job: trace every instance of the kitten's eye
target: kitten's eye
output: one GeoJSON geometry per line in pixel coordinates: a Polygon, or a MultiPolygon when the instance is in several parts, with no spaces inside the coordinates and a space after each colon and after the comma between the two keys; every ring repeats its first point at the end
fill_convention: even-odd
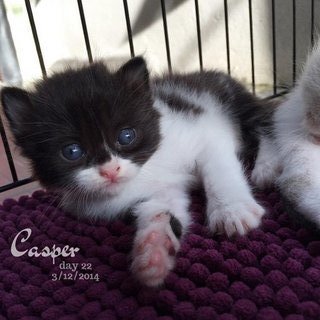
{"type": "Polygon", "coordinates": [[[126,128],[126,129],[121,130],[119,135],[118,138],[118,143],[123,146],[131,144],[135,139],[136,138],[136,134],[134,129],[130,128],[126,128]]]}
{"type": "Polygon", "coordinates": [[[79,144],[72,144],[65,146],[62,150],[62,155],[68,160],[77,160],[81,158],[84,154],[84,152],[79,144]]]}

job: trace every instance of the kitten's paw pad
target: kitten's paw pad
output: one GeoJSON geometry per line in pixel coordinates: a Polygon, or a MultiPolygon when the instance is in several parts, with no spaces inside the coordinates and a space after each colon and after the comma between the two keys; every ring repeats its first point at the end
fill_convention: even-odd
{"type": "Polygon", "coordinates": [[[168,220],[167,214],[162,214],[155,217],[148,228],[142,231],[138,231],[135,240],[134,247],[132,252],[133,260],[131,268],[134,275],[144,284],[148,286],[157,286],[162,284],[169,271],[173,269],[175,264],[175,255],[180,246],[179,242],[173,233],[170,226],[170,216],[168,220]]]}
{"type": "Polygon", "coordinates": [[[251,180],[253,184],[262,189],[271,186],[274,182],[279,171],[273,164],[269,163],[256,163],[256,164],[251,174],[251,180]]]}
{"type": "Polygon", "coordinates": [[[261,206],[254,202],[240,202],[229,205],[221,206],[216,208],[210,213],[209,218],[209,226],[211,230],[215,233],[226,233],[229,237],[236,233],[242,235],[246,234],[250,230],[258,227],[261,221],[261,219],[265,211],[261,206]]]}

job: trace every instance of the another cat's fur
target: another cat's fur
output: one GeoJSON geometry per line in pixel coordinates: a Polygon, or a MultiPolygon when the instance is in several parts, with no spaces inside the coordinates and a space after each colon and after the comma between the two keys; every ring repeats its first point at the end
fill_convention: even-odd
{"type": "Polygon", "coordinates": [[[259,133],[265,126],[270,112],[238,83],[225,74],[213,71],[181,75],[170,75],[150,80],[144,60],[139,57],[129,61],[116,72],[109,72],[102,63],[95,63],[89,66],[56,74],[37,83],[34,90],[29,92],[15,88],[4,88],[0,99],[17,144],[31,161],[34,173],[43,185],[61,194],[63,208],[86,215],[113,218],[131,207],[137,218],[137,233],[134,243],[132,269],[139,279],[147,285],[159,285],[174,265],[174,255],[180,247],[179,239],[186,231],[190,223],[188,190],[199,180],[203,182],[207,198],[207,216],[209,227],[213,232],[226,232],[229,236],[237,232],[242,234],[259,225],[264,209],[254,200],[239,159],[257,146],[259,133]],[[62,150],[72,144],[81,145],[85,152],[78,160],[67,160],[62,150]],[[120,145],[121,139],[130,139],[135,135],[135,139],[126,146],[120,145]]]}
{"type": "Polygon", "coordinates": [[[320,43],[318,43],[307,61],[304,71],[296,86],[283,103],[280,104],[273,116],[273,127],[270,134],[263,137],[261,143],[255,167],[252,173],[252,178],[253,182],[262,188],[273,183],[278,185],[283,195],[292,203],[294,208],[304,215],[320,227],[320,43]]]}

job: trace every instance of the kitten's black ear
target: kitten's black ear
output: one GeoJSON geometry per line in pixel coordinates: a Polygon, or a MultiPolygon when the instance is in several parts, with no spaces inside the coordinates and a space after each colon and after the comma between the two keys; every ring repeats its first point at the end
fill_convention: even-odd
{"type": "Polygon", "coordinates": [[[149,74],[145,60],[141,57],[140,56],[133,58],[126,63],[120,68],[118,72],[128,87],[133,89],[143,87],[141,88],[145,88],[149,86],[149,74]]]}
{"type": "Polygon", "coordinates": [[[19,88],[11,87],[6,87],[1,90],[1,103],[3,107],[4,112],[8,120],[11,129],[14,135],[17,137],[25,126],[24,125],[28,116],[32,111],[32,105],[28,95],[27,91],[19,88]]]}

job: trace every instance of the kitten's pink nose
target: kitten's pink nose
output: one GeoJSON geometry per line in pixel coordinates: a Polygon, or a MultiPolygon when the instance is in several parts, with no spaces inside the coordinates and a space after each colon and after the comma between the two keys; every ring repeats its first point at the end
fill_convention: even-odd
{"type": "Polygon", "coordinates": [[[115,182],[117,181],[117,177],[119,173],[120,169],[120,166],[116,166],[116,167],[105,169],[107,168],[100,168],[99,173],[101,176],[109,180],[111,181],[109,182],[115,182]]]}

